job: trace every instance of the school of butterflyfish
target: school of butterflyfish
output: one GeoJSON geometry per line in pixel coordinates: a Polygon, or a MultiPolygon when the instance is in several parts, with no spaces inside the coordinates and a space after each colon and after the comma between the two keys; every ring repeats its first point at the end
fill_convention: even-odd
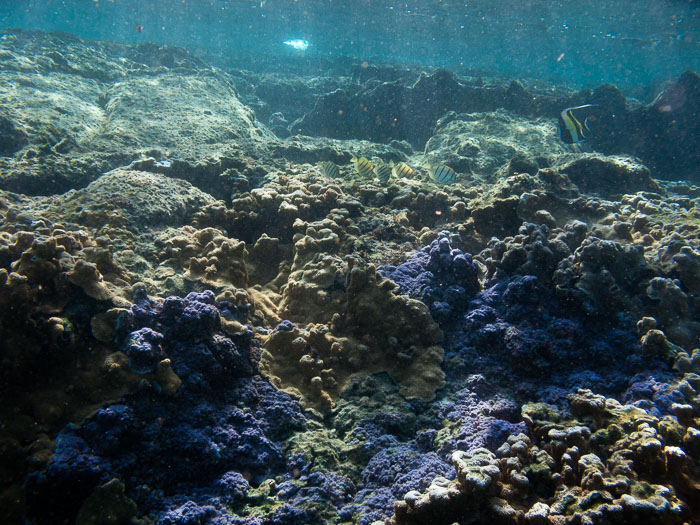
{"type": "MultiPolygon", "coordinates": [[[[378,159],[369,160],[367,157],[352,157],[350,169],[342,168],[349,176],[368,181],[376,179],[383,184],[387,184],[392,179],[406,178],[410,179],[419,178],[428,178],[436,183],[443,185],[452,185],[458,181],[459,176],[454,169],[445,164],[424,164],[413,168],[405,162],[393,163],[395,162],[386,163],[378,159]],[[425,172],[426,177],[422,177],[425,172]]],[[[343,177],[340,166],[332,161],[328,160],[319,163],[318,169],[324,177],[335,179],[343,177]]]]}
{"type": "MultiPolygon", "coordinates": [[[[568,144],[574,144],[584,141],[588,136],[591,130],[590,123],[598,120],[600,113],[599,106],[594,104],[585,104],[585,105],[565,108],[558,117],[558,132],[562,141],[568,144]]],[[[365,157],[352,157],[351,162],[353,168],[349,171],[360,179],[367,180],[378,179],[380,183],[387,184],[391,179],[408,178],[415,178],[422,176],[418,171],[418,167],[414,168],[404,162],[395,164],[393,161],[388,164],[378,159],[371,161],[365,157]]],[[[442,185],[452,185],[458,181],[459,176],[454,169],[443,163],[434,164],[424,163],[421,167],[425,169],[430,180],[442,185]]],[[[319,170],[326,178],[342,178],[340,167],[332,161],[324,161],[319,164],[319,170]]]]}

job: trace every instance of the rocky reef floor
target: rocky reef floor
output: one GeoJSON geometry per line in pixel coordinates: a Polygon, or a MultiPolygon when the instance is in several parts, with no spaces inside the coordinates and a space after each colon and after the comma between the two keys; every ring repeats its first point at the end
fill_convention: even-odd
{"type": "Polygon", "coordinates": [[[459,75],[446,71],[349,62],[305,64],[287,73],[215,68],[181,48],[83,41],[68,34],[5,30],[0,41],[0,507],[6,523],[286,525],[311,524],[681,524],[700,522],[700,157],[699,138],[700,76],[686,71],[649,101],[633,100],[609,84],[580,92],[535,81],[459,75]],[[588,142],[571,146],[558,140],[555,121],[562,108],[586,103],[602,105],[610,114],[588,142]],[[357,170],[351,158],[396,168],[388,180],[357,170]],[[455,170],[456,182],[440,185],[429,174],[438,165],[455,170]]]}

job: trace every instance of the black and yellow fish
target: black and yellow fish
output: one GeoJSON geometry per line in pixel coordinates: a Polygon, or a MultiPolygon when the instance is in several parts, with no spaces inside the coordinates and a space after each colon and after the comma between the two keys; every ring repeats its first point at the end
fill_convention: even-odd
{"type": "Polygon", "coordinates": [[[391,176],[392,172],[391,167],[383,163],[379,162],[374,167],[374,172],[378,179],[383,183],[387,183],[391,176]]]}
{"type": "Polygon", "coordinates": [[[340,173],[339,169],[337,165],[331,161],[325,161],[320,164],[321,173],[325,176],[329,178],[340,178],[340,173]]]}
{"type": "Polygon", "coordinates": [[[356,171],[359,176],[363,178],[373,178],[374,173],[372,163],[365,157],[357,158],[353,157],[350,161],[354,163],[356,171]]]}
{"type": "Polygon", "coordinates": [[[595,118],[593,114],[597,105],[588,104],[580,106],[565,108],[561,113],[558,120],[559,134],[563,142],[570,144],[580,142],[586,138],[590,130],[588,126],[590,120],[595,118]]]}
{"type": "Polygon", "coordinates": [[[435,166],[431,166],[429,170],[431,178],[435,181],[441,184],[446,185],[454,184],[457,179],[457,175],[455,171],[447,165],[442,164],[435,166]]]}
{"type": "Polygon", "coordinates": [[[409,166],[406,163],[402,162],[401,163],[393,165],[392,170],[395,177],[413,178],[415,171],[409,166]]]}

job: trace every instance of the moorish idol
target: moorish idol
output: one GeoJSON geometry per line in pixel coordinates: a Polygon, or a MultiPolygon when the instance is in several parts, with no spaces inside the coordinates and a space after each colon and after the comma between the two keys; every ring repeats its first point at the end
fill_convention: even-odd
{"type": "Polygon", "coordinates": [[[570,144],[576,143],[585,139],[590,130],[588,126],[589,119],[597,106],[592,104],[566,108],[562,111],[559,117],[559,134],[563,142],[570,144]]]}

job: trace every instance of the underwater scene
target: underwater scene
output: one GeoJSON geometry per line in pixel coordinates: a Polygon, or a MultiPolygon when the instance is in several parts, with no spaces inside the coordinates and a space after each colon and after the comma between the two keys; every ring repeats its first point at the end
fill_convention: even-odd
{"type": "Polygon", "coordinates": [[[0,0],[0,523],[11,525],[495,525],[700,524],[700,76],[700,2],[693,0],[618,1],[376,0],[0,0]]]}

